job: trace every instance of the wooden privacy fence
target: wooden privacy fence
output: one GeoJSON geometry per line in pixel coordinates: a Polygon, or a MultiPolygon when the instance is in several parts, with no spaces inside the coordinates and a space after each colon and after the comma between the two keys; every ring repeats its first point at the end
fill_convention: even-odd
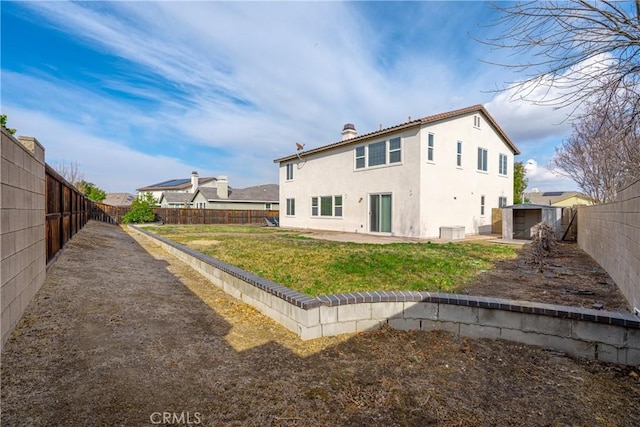
{"type": "Polygon", "coordinates": [[[47,264],[51,261],[62,247],[89,221],[92,202],[88,199],[47,164],[45,166],[46,187],[45,191],[46,211],[45,230],[46,234],[47,264]]]}
{"type": "MultiPolygon", "coordinates": [[[[221,224],[264,224],[266,218],[276,217],[280,215],[278,210],[232,210],[210,209],[178,208],[153,208],[157,221],[161,221],[165,224],[178,225],[221,224]]],[[[117,207],[99,203],[92,203],[92,207],[91,218],[99,221],[117,224],[121,224],[123,216],[131,209],[127,207],[117,207]]]]}

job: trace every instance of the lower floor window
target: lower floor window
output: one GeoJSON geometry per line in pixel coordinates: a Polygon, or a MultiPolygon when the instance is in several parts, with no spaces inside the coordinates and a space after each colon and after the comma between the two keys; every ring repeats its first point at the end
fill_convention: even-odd
{"type": "Polygon", "coordinates": [[[336,217],[342,217],[343,212],[342,197],[337,195],[335,196],[331,196],[311,197],[311,216],[336,217]]]}
{"type": "Polygon", "coordinates": [[[295,214],[295,199],[293,198],[288,198],[290,199],[286,199],[286,215],[290,216],[294,216],[295,214]]]}
{"type": "Polygon", "coordinates": [[[507,197],[499,197],[499,207],[501,208],[507,206],[507,197]]]}

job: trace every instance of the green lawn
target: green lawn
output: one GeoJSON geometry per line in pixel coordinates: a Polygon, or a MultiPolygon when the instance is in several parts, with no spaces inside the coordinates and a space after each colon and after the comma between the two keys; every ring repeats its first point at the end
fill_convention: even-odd
{"type": "Polygon", "coordinates": [[[481,270],[490,269],[495,261],[516,257],[516,251],[513,247],[472,243],[450,243],[444,244],[422,243],[398,243],[383,245],[334,242],[311,239],[302,233],[284,229],[253,226],[200,225],[196,226],[175,226],[147,227],[146,229],[211,256],[311,296],[350,292],[403,290],[420,291],[455,292],[474,279],[481,270]]]}

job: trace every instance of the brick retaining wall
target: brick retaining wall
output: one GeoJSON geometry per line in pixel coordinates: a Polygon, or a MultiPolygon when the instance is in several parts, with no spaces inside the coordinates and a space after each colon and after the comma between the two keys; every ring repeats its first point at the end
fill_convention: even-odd
{"type": "Polygon", "coordinates": [[[574,356],[630,365],[640,365],[640,318],[628,313],[602,311],[557,305],[462,295],[421,292],[368,292],[310,297],[134,226],[129,226],[132,230],[158,243],[164,249],[192,267],[230,295],[249,304],[306,340],[321,337],[376,329],[385,323],[396,329],[409,330],[441,330],[476,338],[496,338],[551,348],[574,356]]]}

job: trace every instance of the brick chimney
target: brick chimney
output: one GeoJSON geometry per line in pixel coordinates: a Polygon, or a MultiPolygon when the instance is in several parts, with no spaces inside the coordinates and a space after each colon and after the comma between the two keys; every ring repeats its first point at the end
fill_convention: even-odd
{"type": "Polygon", "coordinates": [[[197,171],[193,171],[191,174],[191,193],[195,193],[199,185],[199,178],[198,173],[197,171]]]}
{"type": "Polygon", "coordinates": [[[217,194],[220,199],[228,199],[228,181],[227,176],[219,176],[217,179],[217,184],[216,182],[217,190],[217,194]]]}
{"type": "Polygon", "coordinates": [[[357,136],[357,132],[354,125],[350,123],[346,123],[348,124],[345,124],[342,133],[342,141],[353,138],[357,136]]]}

